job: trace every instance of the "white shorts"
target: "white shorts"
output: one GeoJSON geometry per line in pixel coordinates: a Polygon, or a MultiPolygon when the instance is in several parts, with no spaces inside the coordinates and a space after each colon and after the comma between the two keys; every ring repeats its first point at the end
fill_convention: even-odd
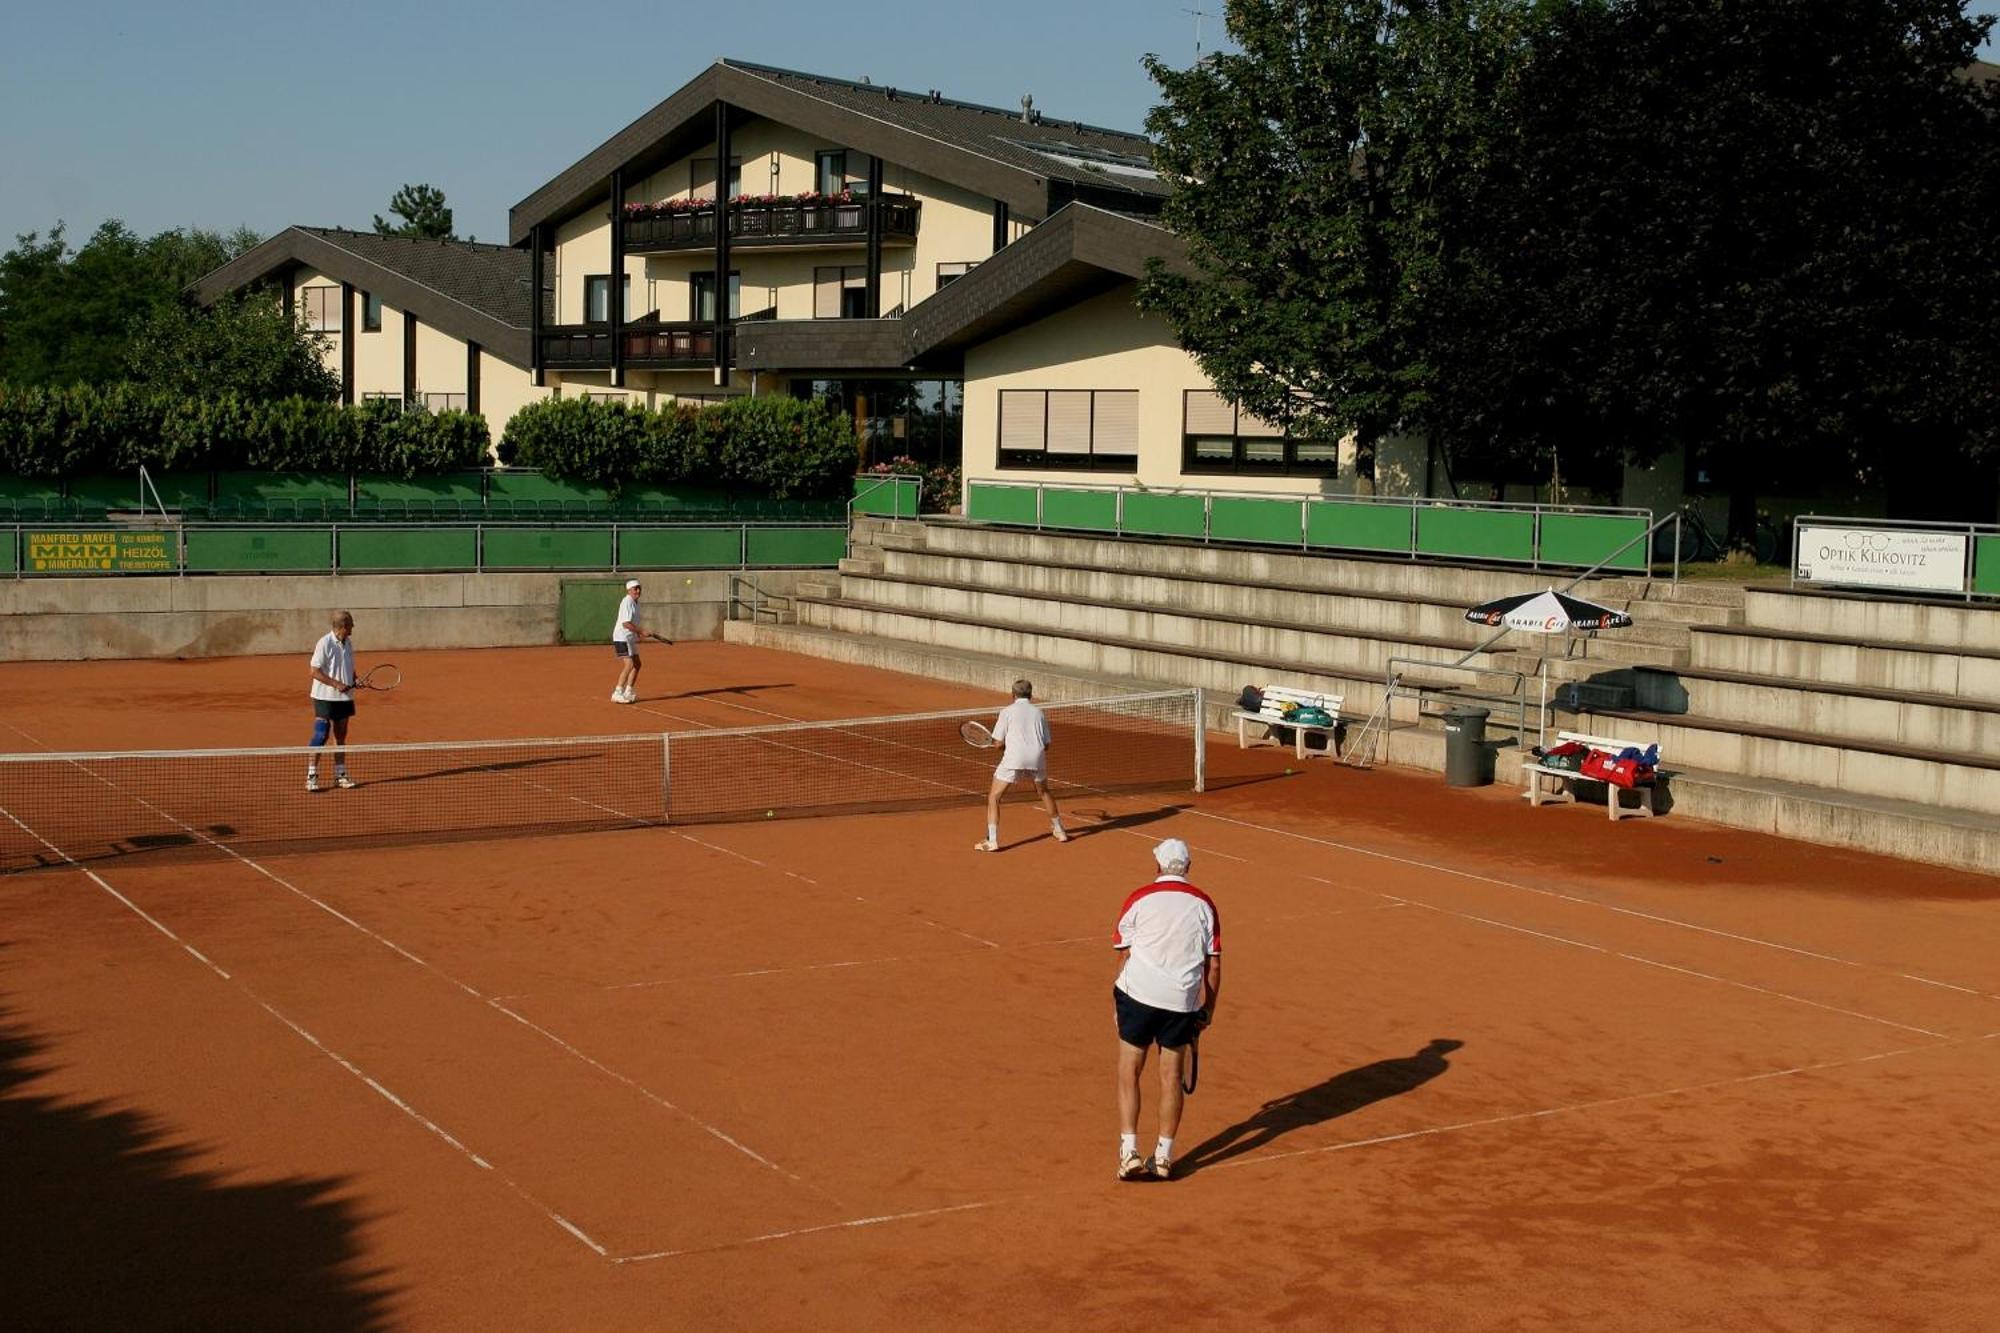
{"type": "Polygon", "coordinates": [[[1047,771],[1045,762],[1033,767],[1009,767],[1004,765],[995,769],[995,778],[1010,783],[1021,780],[1029,780],[1040,783],[1045,783],[1047,779],[1047,771]]]}

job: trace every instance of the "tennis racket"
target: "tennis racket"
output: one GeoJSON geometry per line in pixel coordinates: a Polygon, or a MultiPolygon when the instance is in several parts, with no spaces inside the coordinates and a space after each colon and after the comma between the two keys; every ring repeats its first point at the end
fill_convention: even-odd
{"type": "Polygon", "coordinates": [[[384,663],[372,668],[355,682],[354,688],[381,691],[393,690],[402,684],[403,675],[401,669],[394,664],[384,663]]]}
{"type": "Polygon", "coordinates": [[[644,637],[667,646],[674,646],[674,641],[662,635],[651,632],[646,632],[644,637]]]}
{"type": "Polygon", "coordinates": [[[997,743],[989,729],[980,723],[968,719],[960,724],[959,733],[962,739],[969,745],[979,749],[993,748],[997,743]]]}
{"type": "MultiPolygon", "coordinates": [[[[1182,1077],[1182,1088],[1184,1095],[1192,1095],[1198,1086],[1199,1070],[1199,1030],[1189,1043],[1187,1058],[1182,1077]]],[[[1198,1011],[1198,1029],[1205,1029],[1209,1021],[1209,1011],[1205,1008],[1198,1011]]]]}

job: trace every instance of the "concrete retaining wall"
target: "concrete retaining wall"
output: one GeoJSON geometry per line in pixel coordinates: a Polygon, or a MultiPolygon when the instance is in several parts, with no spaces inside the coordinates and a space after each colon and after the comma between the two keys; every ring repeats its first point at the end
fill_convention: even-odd
{"type": "Polygon", "coordinates": [[[2000,607],[1990,603],[1956,604],[1904,601],[1856,595],[1850,596],[1753,586],[1746,591],[1745,624],[1762,628],[1851,639],[1883,641],[1938,648],[2000,651],[2000,607]]]}
{"type": "MultiPolygon", "coordinates": [[[[371,650],[529,646],[558,643],[561,586],[565,581],[619,579],[618,573],[565,572],[558,574],[504,573],[26,579],[0,582],[0,661],[252,655],[299,650],[323,632],[328,611],[339,606],[355,614],[358,634],[371,650]]],[[[732,571],[649,573],[649,624],[674,638],[718,638],[732,571]]],[[[754,577],[767,592],[790,593],[803,573],[765,570],[754,577]]]]}

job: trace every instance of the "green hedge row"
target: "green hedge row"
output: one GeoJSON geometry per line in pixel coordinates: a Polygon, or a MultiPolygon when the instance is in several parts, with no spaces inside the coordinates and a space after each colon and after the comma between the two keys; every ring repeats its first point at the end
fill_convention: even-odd
{"type": "Polygon", "coordinates": [[[857,440],[850,417],[821,403],[782,396],[739,397],[709,406],[673,405],[656,410],[609,401],[576,397],[544,399],[524,407],[509,421],[499,450],[503,461],[565,480],[602,485],[615,494],[628,485],[692,483],[778,499],[845,496],[857,463],[857,440]]]}
{"type": "Polygon", "coordinates": [[[298,398],[262,401],[230,396],[197,399],[120,385],[0,389],[0,473],[52,478],[131,470],[142,464],[161,471],[256,470],[380,474],[404,478],[482,466],[490,436],[483,418],[462,412],[407,411],[392,401],[346,406],[298,398]]]}

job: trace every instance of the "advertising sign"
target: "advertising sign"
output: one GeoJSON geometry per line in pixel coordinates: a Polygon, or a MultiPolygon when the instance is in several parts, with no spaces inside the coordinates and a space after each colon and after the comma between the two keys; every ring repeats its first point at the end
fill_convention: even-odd
{"type": "Polygon", "coordinates": [[[177,568],[177,539],[172,531],[115,529],[114,530],[26,531],[22,569],[27,573],[78,574],[137,572],[174,572],[177,568]]]}
{"type": "Polygon", "coordinates": [[[1798,528],[1796,578],[1801,582],[1832,583],[1889,590],[1956,594],[1964,591],[1968,533],[1960,531],[1803,525],[1798,528]]]}

